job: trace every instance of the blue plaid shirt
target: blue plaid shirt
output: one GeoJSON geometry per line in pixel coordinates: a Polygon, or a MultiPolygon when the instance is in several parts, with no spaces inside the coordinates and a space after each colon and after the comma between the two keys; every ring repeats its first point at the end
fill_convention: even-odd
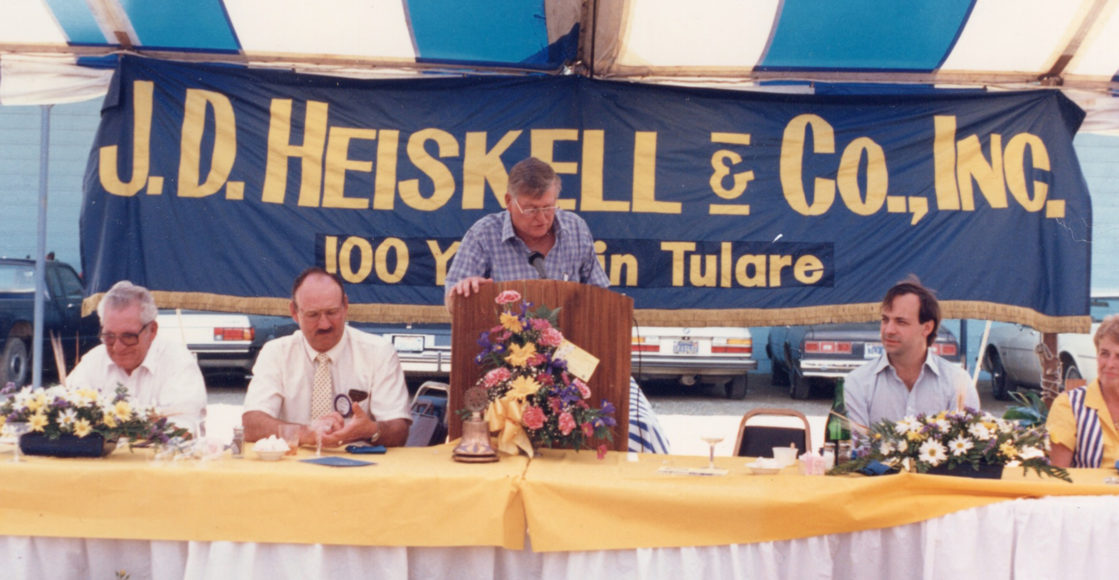
{"type": "MultiPolygon", "coordinates": [[[[508,211],[503,211],[482,217],[467,231],[453,259],[445,281],[445,291],[449,291],[459,281],[472,275],[499,281],[504,281],[540,278],[538,272],[528,261],[531,251],[516,235],[508,211]]],[[[594,241],[586,222],[577,215],[558,208],[553,223],[556,242],[543,261],[548,279],[574,281],[608,288],[609,281],[594,253],[594,241]]]]}

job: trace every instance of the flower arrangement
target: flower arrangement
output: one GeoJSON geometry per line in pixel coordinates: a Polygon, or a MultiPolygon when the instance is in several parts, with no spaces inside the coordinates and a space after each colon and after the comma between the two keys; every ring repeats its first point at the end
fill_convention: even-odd
{"type": "Polygon", "coordinates": [[[19,390],[10,382],[0,393],[8,396],[0,405],[0,426],[12,422],[27,422],[31,433],[42,433],[52,440],[68,434],[82,439],[93,434],[101,434],[106,442],[115,442],[122,438],[127,438],[131,446],[144,446],[151,443],[167,443],[173,438],[189,439],[191,435],[187,429],[176,426],[154,408],[136,408],[129,402],[127,389],[119,384],[111,398],[91,389],[77,389],[64,386],[55,386],[43,389],[23,388],[19,390]]]}
{"type": "Polygon", "coordinates": [[[586,382],[568,373],[566,362],[555,353],[564,341],[563,334],[555,327],[557,311],[541,306],[534,309],[516,291],[506,290],[497,297],[499,324],[479,336],[481,351],[474,360],[488,369],[476,385],[484,389],[489,403],[484,415],[490,432],[497,435],[499,451],[514,453],[519,449],[530,455],[535,447],[569,447],[580,450],[599,440],[598,457],[602,459],[609,447],[602,441],[612,441],[614,405],[603,399],[601,408],[593,408],[588,403],[592,393],[586,382]]]}
{"type": "Polygon", "coordinates": [[[873,425],[865,435],[856,435],[851,460],[838,464],[831,473],[863,472],[876,462],[892,469],[911,469],[923,474],[931,468],[943,465],[950,470],[970,469],[976,471],[984,464],[1023,467],[1023,472],[1030,470],[1071,482],[1067,471],[1051,464],[1047,456],[1048,436],[1043,427],[1025,427],[1014,421],[1006,420],[969,408],[959,411],[945,411],[932,415],[908,416],[897,422],[885,420],[873,425]]]}

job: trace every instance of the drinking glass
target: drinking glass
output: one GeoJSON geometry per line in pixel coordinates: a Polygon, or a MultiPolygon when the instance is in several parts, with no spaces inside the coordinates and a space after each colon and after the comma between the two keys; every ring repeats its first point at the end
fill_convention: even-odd
{"type": "Polygon", "coordinates": [[[722,435],[713,433],[708,433],[701,435],[701,439],[709,444],[709,462],[708,469],[713,470],[715,469],[714,457],[715,455],[715,446],[725,438],[722,435]]]}
{"type": "Polygon", "coordinates": [[[22,451],[20,447],[20,440],[22,435],[30,432],[30,425],[24,421],[7,422],[7,429],[14,439],[13,454],[10,462],[21,462],[25,460],[22,457],[22,451]]]}
{"type": "Polygon", "coordinates": [[[288,445],[289,449],[284,455],[296,455],[300,442],[300,432],[303,426],[299,424],[281,424],[278,429],[278,437],[284,440],[288,445]]]}
{"type": "Polygon", "coordinates": [[[316,443],[316,448],[315,457],[321,457],[322,441],[325,434],[329,429],[331,425],[331,421],[321,418],[313,421],[310,425],[311,430],[315,433],[316,443]]]}

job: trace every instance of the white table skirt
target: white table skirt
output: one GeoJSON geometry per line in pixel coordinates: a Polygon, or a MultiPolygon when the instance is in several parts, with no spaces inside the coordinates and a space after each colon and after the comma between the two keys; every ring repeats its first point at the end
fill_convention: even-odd
{"type": "Polygon", "coordinates": [[[156,580],[230,578],[271,580],[323,578],[545,578],[549,579],[634,578],[866,578],[871,577],[1016,579],[1111,577],[1119,564],[1119,496],[1074,496],[1006,501],[904,526],[784,541],[744,545],[579,552],[541,553],[482,547],[456,548],[396,548],[224,542],[189,542],[4,536],[0,540],[0,577],[16,579],[113,578],[118,570],[127,571],[133,579],[152,578],[156,580]]]}

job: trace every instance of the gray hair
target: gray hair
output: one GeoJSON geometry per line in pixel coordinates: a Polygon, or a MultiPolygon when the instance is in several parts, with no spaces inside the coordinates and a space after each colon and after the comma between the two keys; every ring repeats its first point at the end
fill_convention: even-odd
{"type": "Polygon", "coordinates": [[[529,157],[515,164],[509,173],[508,190],[515,196],[524,196],[536,199],[542,197],[554,186],[558,195],[561,184],[559,177],[550,165],[534,157],[529,157]]]}
{"type": "Polygon", "coordinates": [[[144,287],[133,284],[125,279],[113,285],[98,304],[97,309],[99,318],[104,318],[106,310],[111,310],[115,311],[127,308],[135,304],[139,304],[141,323],[147,324],[155,320],[158,314],[158,309],[150,292],[144,287]]]}

